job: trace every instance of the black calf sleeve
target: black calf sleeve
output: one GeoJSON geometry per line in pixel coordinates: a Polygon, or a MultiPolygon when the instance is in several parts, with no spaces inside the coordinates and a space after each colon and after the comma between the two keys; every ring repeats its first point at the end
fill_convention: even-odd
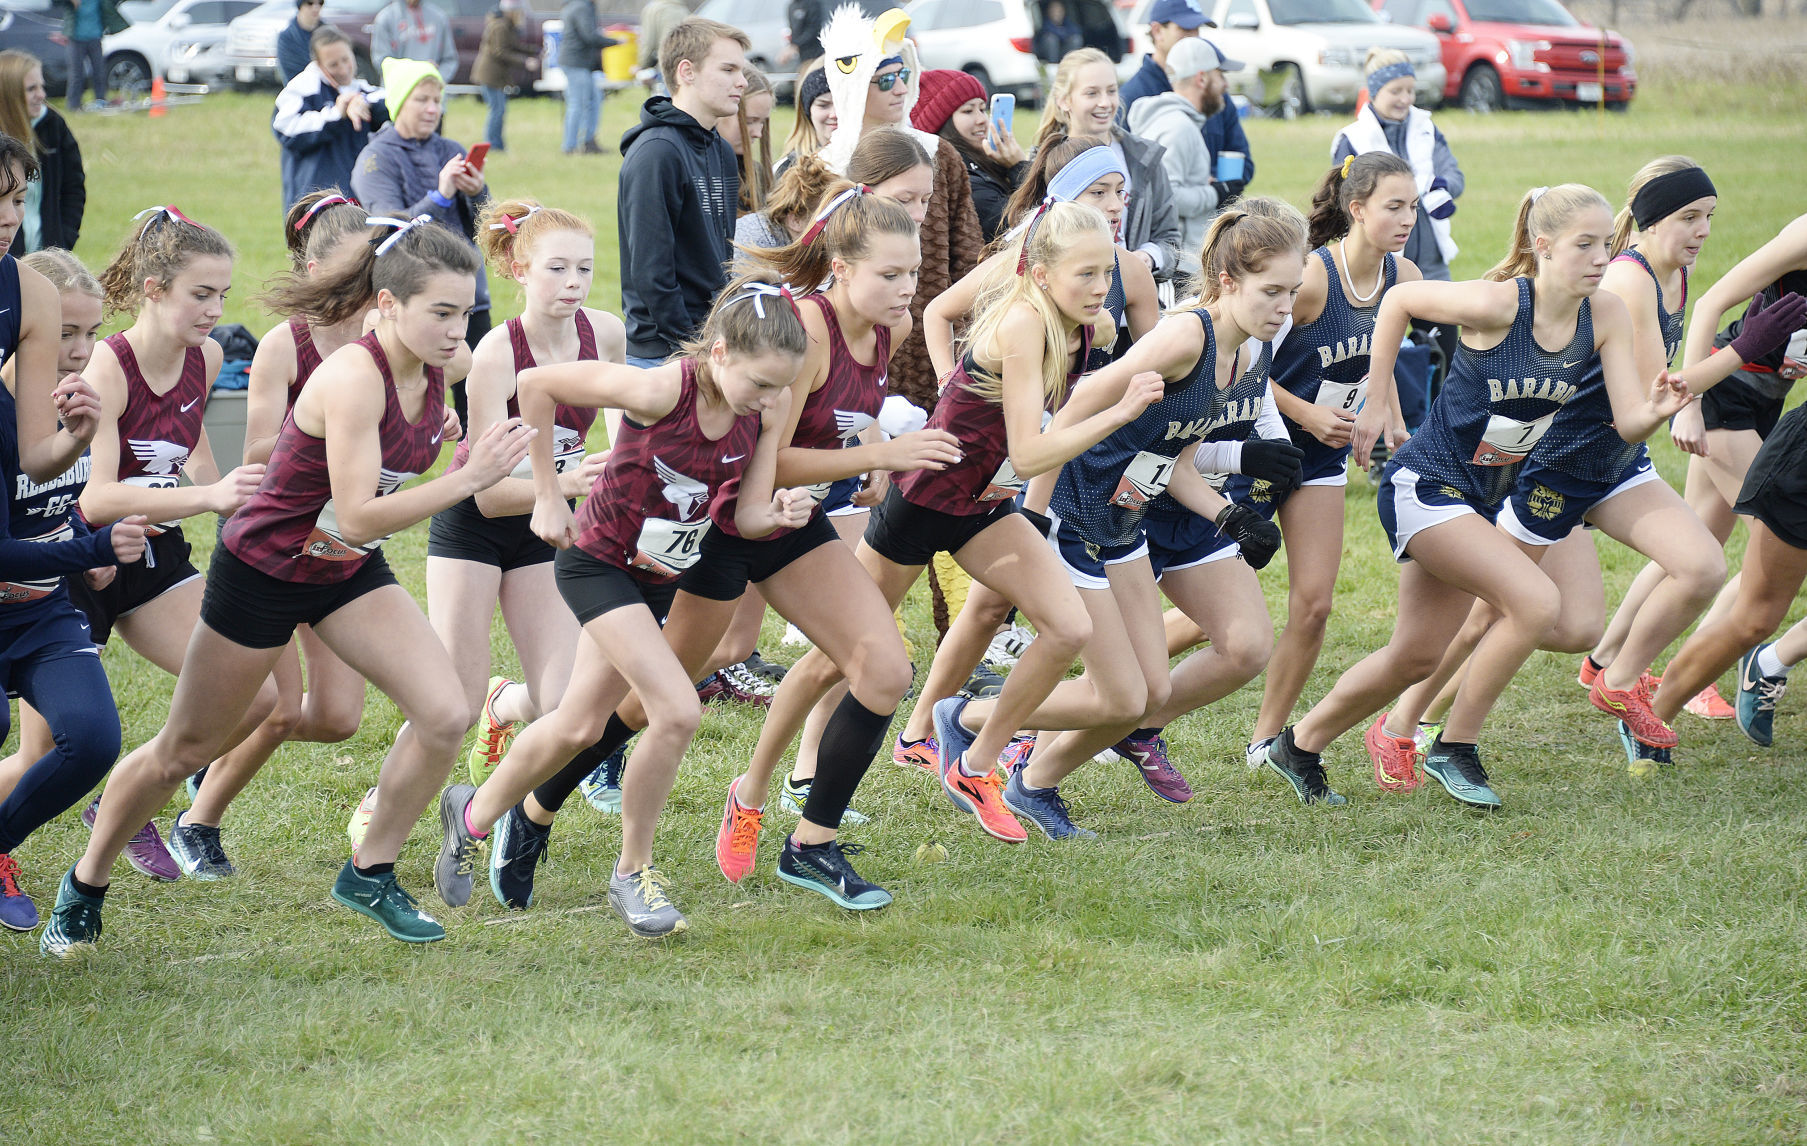
{"type": "Polygon", "coordinates": [[[803,817],[818,826],[836,829],[861,780],[884,745],[894,713],[879,714],[867,709],[849,692],[838,705],[825,728],[818,750],[818,769],[803,811],[803,817]]]}
{"type": "Polygon", "coordinates": [[[579,784],[605,760],[629,741],[638,731],[628,727],[618,715],[611,715],[602,737],[592,745],[582,750],[561,770],[533,790],[535,801],[548,811],[557,812],[579,784]]]}

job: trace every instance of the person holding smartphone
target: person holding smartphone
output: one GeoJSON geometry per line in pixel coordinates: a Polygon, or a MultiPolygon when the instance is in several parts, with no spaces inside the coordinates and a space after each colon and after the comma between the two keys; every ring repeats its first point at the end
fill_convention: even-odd
{"type": "Polygon", "coordinates": [[[967,170],[974,205],[986,244],[995,241],[1004,230],[1005,206],[1029,170],[1028,157],[1009,129],[1014,113],[1014,97],[1006,93],[988,97],[982,82],[966,72],[946,68],[923,72],[919,100],[910,113],[911,124],[919,130],[935,134],[952,145],[967,170]]]}

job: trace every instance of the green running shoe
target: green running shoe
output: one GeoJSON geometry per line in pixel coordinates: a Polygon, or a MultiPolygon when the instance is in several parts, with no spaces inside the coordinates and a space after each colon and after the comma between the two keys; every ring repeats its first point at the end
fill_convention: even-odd
{"type": "Polygon", "coordinates": [[[73,865],[62,879],[50,918],[41,935],[40,950],[45,955],[63,957],[73,955],[98,943],[102,929],[101,912],[103,900],[79,893],[73,886],[73,865]]]}
{"type": "Polygon", "coordinates": [[[1425,757],[1424,770],[1439,781],[1451,797],[1469,806],[1486,809],[1495,809],[1501,806],[1501,799],[1490,786],[1489,778],[1480,760],[1477,746],[1469,744],[1445,744],[1439,740],[1434,742],[1425,757]]]}
{"type": "Polygon", "coordinates": [[[369,878],[358,872],[352,861],[347,860],[330,892],[334,900],[379,922],[391,936],[403,942],[426,943],[445,939],[445,931],[439,923],[419,909],[417,901],[397,883],[393,871],[369,878]]]}
{"type": "MultiPolygon", "coordinates": [[[[780,805],[786,812],[801,817],[808,800],[813,781],[809,780],[797,781],[787,776],[781,792],[780,805]]],[[[870,822],[870,817],[849,806],[843,811],[839,827],[859,826],[870,822]]]]}

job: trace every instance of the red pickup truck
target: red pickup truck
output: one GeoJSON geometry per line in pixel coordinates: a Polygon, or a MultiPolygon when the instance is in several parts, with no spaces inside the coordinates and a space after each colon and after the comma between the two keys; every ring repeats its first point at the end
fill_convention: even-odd
{"type": "Polygon", "coordinates": [[[1556,0],[1373,0],[1374,7],[1394,23],[1425,28],[1438,37],[1447,74],[1445,100],[1478,112],[1539,104],[1595,105],[1603,101],[1610,110],[1624,111],[1635,94],[1637,84],[1631,44],[1615,33],[1583,24],[1556,0]]]}

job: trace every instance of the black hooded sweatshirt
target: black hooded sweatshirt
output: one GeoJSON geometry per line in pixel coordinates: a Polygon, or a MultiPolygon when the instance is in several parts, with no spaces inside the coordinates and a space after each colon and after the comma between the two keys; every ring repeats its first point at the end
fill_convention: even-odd
{"type": "Polygon", "coordinates": [[[714,129],[706,129],[662,95],[645,101],[639,124],[623,135],[618,191],[618,219],[623,314],[627,330],[628,355],[664,360],[703,325],[715,296],[727,282],[739,193],[737,161],[729,144],[714,129]]]}

